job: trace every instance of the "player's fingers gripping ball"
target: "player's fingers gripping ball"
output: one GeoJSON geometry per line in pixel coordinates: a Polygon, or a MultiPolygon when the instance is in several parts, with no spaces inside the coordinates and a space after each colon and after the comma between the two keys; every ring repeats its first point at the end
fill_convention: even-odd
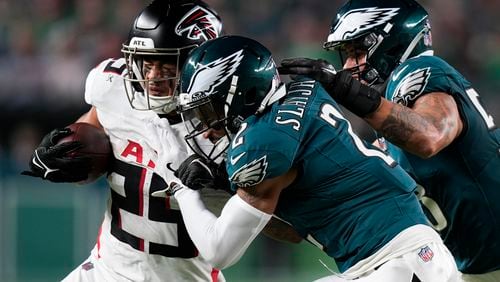
{"type": "Polygon", "coordinates": [[[107,169],[111,154],[111,147],[108,139],[103,130],[86,123],[74,123],[63,129],[55,129],[45,136],[39,146],[34,152],[30,162],[30,170],[22,172],[23,175],[38,177],[54,182],[70,182],[87,183],[95,180],[104,173],[107,169]]]}
{"type": "Polygon", "coordinates": [[[86,160],[84,166],[79,168],[80,171],[75,173],[80,173],[82,179],[78,182],[82,184],[92,182],[108,171],[110,162],[112,159],[112,148],[108,137],[102,129],[87,123],[74,123],[66,126],[74,133],[66,137],[65,137],[58,141],[60,145],[75,143],[81,144],[81,146],[66,154],[66,157],[71,161],[77,162],[82,159],[86,160]]]}

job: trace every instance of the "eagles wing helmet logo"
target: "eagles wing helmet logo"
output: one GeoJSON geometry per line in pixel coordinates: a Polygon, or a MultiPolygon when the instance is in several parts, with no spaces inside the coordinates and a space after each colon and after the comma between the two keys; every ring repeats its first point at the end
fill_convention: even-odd
{"type": "Polygon", "coordinates": [[[431,74],[430,68],[426,68],[422,69],[418,69],[410,73],[403,78],[397,87],[394,92],[395,94],[393,98],[392,97],[393,102],[402,104],[406,106],[415,101],[422,93],[426,86],[429,78],[431,74]]]}
{"type": "Polygon", "coordinates": [[[202,38],[206,41],[207,40],[213,39],[218,37],[221,31],[221,25],[214,14],[200,6],[197,6],[188,12],[179,22],[175,27],[175,31],[177,35],[181,36],[185,33],[187,33],[187,38],[193,40],[197,40],[202,38]]]}
{"type": "Polygon", "coordinates": [[[231,176],[230,181],[234,183],[240,187],[250,187],[256,185],[261,182],[262,182],[266,174],[268,164],[267,159],[267,154],[259,159],[246,164],[239,169],[231,176]]]}
{"type": "Polygon", "coordinates": [[[347,40],[363,32],[372,28],[386,23],[396,15],[399,8],[384,8],[370,7],[368,8],[354,9],[342,16],[337,24],[334,28],[334,32],[328,36],[328,42],[347,40]]]}
{"type": "Polygon", "coordinates": [[[193,93],[202,92],[208,95],[213,94],[215,88],[224,82],[228,77],[232,76],[240,64],[243,57],[242,53],[243,49],[234,53],[227,57],[223,57],[205,65],[199,63],[196,67],[196,70],[191,79],[186,93],[193,93]]]}

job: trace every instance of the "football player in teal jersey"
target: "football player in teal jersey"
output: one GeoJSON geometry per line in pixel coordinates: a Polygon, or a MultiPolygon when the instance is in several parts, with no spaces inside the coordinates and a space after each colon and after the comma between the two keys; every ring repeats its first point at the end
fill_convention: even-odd
{"type": "Polygon", "coordinates": [[[341,7],[333,21],[330,33],[324,45],[326,49],[339,51],[344,70],[336,74],[332,66],[324,61],[301,58],[284,60],[280,70],[284,73],[307,75],[319,79],[335,100],[365,120],[392,144],[388,144],[393,155],[416,179],[423,187],[420,192],[422,202],[431,221],[456,259],[458,267],[468,281],[500,281],[500,205],[496,202],[500,201],[500,130],[496,126],[492,117],[482,105],[478,93],[461,74],[441,58],[433,55],[430,27],[427,12],[414,0],[351,0],[341,7]],[[378,93],[377,89],[385,89],[385,93],[378,93]]]}
{"type": "Polygon", "coordinates": [[[415,193],[416,183],[391,157],[357,137],[336,103],[316,81],[306,78],[287,84],[282,84],[270,52],[258,42],[248,38],[237,36],[226,36],[206,42],[192,52],[181,72],[181,87],[178,109],[188,129],[187,141],[194,150],[205,156],[192,155],[176,171],[179,182],[173,182],[163,193],[173,194],[177,200],[186,223],[187,229],[200,254],[216,267],[223,269],[236,263],[273,214],[290,224],[304,238],[318,246],[336,261],[341,273],[319,279],[326,281],[458,281],[458,270],[451,255],[436,232],[428,224],[415,193]],[[197,189],[222,188],[224,180],[219,179],[216,162],[225,159],[228,184],[235,194],[224,207],[219,217],[209,212],[200,200],[197,189]],[[208,139],[214,143],[213,150],[208,150],[199,142],[208,139]]]}

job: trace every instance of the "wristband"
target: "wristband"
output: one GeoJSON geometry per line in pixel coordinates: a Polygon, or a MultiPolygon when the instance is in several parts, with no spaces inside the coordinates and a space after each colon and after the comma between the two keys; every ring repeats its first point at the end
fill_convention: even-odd
{"type": "Polygon", "coordinates": [[[352,77],[351,73],[348,71],[342,71],[337,73],[334,81],[331,86],[326,89],[331,96],[339,103],[355,114],[363,118],[377,110],[381,102],[381,93],[373,88],[363,84],[358,80],[352,77]]]}

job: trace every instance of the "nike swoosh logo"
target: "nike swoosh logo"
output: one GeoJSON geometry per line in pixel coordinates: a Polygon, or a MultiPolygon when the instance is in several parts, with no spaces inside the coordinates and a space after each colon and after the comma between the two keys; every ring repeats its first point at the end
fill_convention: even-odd
{"type": "Polygon", "coordinates": [[[174,163],[170,162],[166,164],[167,170],[168,168],[171,172],[175,173],[176,169],[172,168],[172,164],[174,163]]]}
{"type": "Polygon", "coordinates": [[[395,81],[398,79],[399,79],[399,77],[408,66],[407,64],[406,66],[402,68],[399,72],[393,75],[392,80],[395,81]]]}
{"type": "Polygon", "coordinates": [[[47,166],[40,158],[36,149],[35,151],[35,155],[32,160],[34,164],[44,171],[44,179],[46,179],[49,173],[59,171],[59,169],[52,169],[47,166]]]}
{"type": "MultiPolygon", "coordinates": [[[[32,161],[32,163],[41,169],[45,170],[43,169],[45,169],[42,165],[38,164],[37,160],[35,156],[33,156],[32,161]]],[[[36,151],[35,154],[37,154],[36,151]]]]}
{"type": "Polygon", "coordinates": [[[235,157],[231,156],[230,161],[231,165],[235,165],[246,153],[247,152],[242,152],[242,153],[238,155],[235,157]]]}

